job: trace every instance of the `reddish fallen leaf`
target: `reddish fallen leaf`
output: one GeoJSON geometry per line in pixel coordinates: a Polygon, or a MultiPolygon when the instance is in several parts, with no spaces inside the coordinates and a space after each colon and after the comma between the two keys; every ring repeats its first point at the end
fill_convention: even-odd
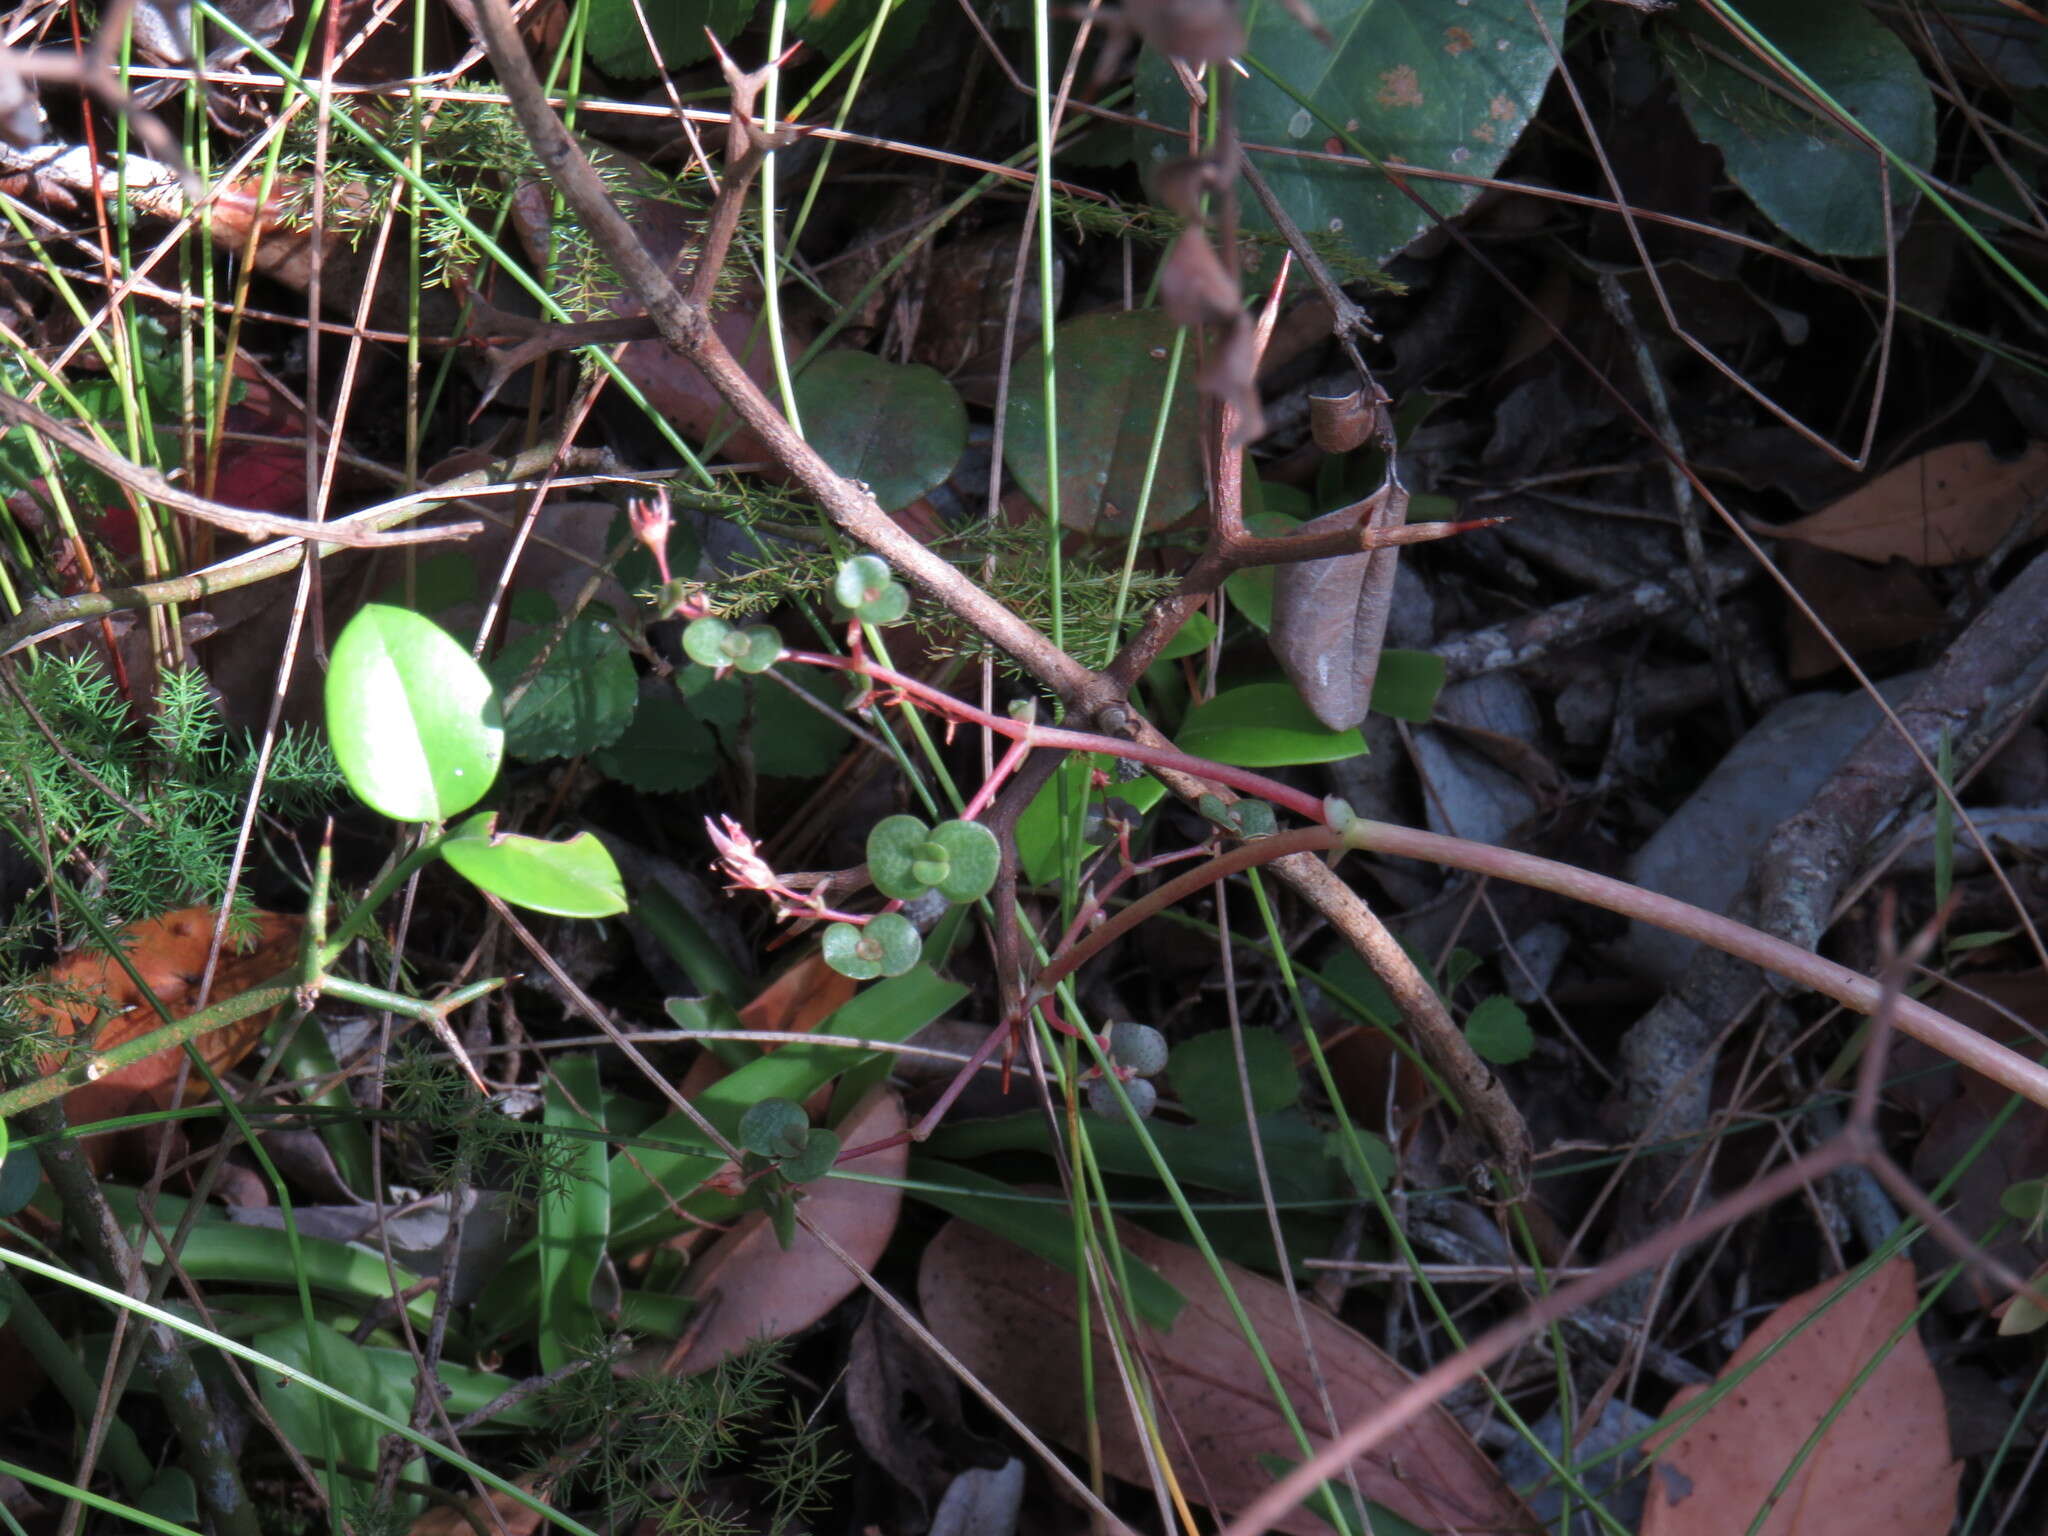
{"type": "Polygon", "coordinates": [[[1962,442],[1928,450],[1806,518],[1760,531],[1877,563],[1898,557],[1918,565],[1939,566],[1976,560],[1994,549],[2022,517],[2038,519],[2042,493],[2048,490],[2048,444],[2034,443],[2017,460],[1999,460],[1984,442],[1962,442]]]}
{"type": "MultiPolygon", "coordinates": [[[[1304,1459],[1201,1256],[1194,1249],[1121,1224],[1122,1244],[1188,1298],[1170,1332],[1144,1326],[1139,1338],[1161,1406],[1161,1434],[1177,1478],[1190,1499],[1232,1514],[1275,1481],[1259,1458],[1304,1459]]],[[[919,1298],[927,1322],[936,1336],[1032,1426],[1084,1454],[1090,1439],[1078,1362],[1073,1277],[980,1228],[956,1219],[930,1243],[919,1274],[919,1298]]],[[[1355,1465],[1364,1497],[1427,1529],[1481,1532],[1534,1530],[1536,1521],[1490,1462],[1444,1409],[1434,1407],[1355,1465]]],[[[1307,1322],[1338,1420],[1349,1425],[1410,1383],[1409,1373],[1360,1335],[1316,1309],[1307,1322]]],[[[1314,1381],[1286,1292],[1275,1282],[1226,1262],[1225,1269],[1317,1449],[1328,1441],[1314,1381]]],[[[1095,1356],[1103,1465],[1111,1474],[1140,1486],[1150,1483],[1139,1437],[1121,1401],[1105,1333],[1095,1312],[1095,1356]]],[[[1329,1536],[1329,1526],[1300,1508],[1275,1526],[1295,1536],[1329,1536]]]]}
{"type": "MultiPolygon", "coordinates": [[[[529,1506],[496,1489],[481,1496],[472,1495],[459,1507],[441,1505],[429,1510],[418,1518],[410,1528],[409,1536],[468,1536],[477,1531],[489,1531],[498,1536],[532,1536],[541,1529],[544,1517],[529,1506]]],[[[516,1480],[516,1485],[530,1494],[540,1479],[530,1475],[516,1480]]]]}
{"type": "Polygon", "coordinates": [[[811,1032],[855,994],[859,984],[831,969],[820,951],[814,948],[768,983],[752,1000],[737,1011],[743,1028],[755,1031],[777,1031],[796,1034],[811,1032]]]}
{"type": "MultiPolygon", "coordinates": [[[[799,1228],[791,1249],[783,1251],[766,1213],[756,1210],[743,1217],[690,1265],[691,1295],[712,1305],[706,1323],[679,1343],[665,1368],[684,1376],[710,1368],[759,1339],[787,1337],[822,1319],[860,1284],[855,1274],[807,1230],[799,1228]]],[[[831,1177],[806,1186],[803,1213],[863,1267],[872,1270],[893,1234],[903,1198],[899,1181],[907,1168],[909,1145],[905,1142],[842,1165],[834,1172],[867,1175],[877,1180],[831,1177]]],[[[837,1128],[845,1147],[856,1147],[900,1135],[908,1126],[900,1098],[883,1086],[858,1103],[837,1128]]]]}
{"type": "MultiPolygon", "coordinates": [[[[62,1006],[31,998],[27,1005],[47,1018],[56,1034],[67,1039],[81,1035],[103,1052],[159,1027],[164,1021],[120,964],[96,948],[74,953],[47,971],[44,980],[78,990],[79,1001],[62,1006]]],[[[192,1012],[215,920],[213,909],[193,906],[119,929],[129,961],[175,1019],[192,1012]]],[[[167,1106],[186,1058],[175,1048],[156,1053],[72,1090],[65,1098],[66,1117],[75,1126],[167,1106]]],[[[292,965],[304,920],[292,915],[257,913],[257,939],[240,950],[231,940],[223,948],[209,998],[216,1002],[234,997],[292,965]]],[[[215,1071],[228,1071],[253,1049],[272,1016],[273,1009],[200,1036],[194,1043],[215,1071]]],[[[184,1089],[187,1102],[206,1094],[205,1081],[194,1073],[184,1089]]],[[[65,1066],[69,1052],[47,1056],[42,1065],[46,1074],[65,1066]]]]}
{"type": "MultiPolygon", "coordinates": [[[[1911,1262],[1901,1257],[1875,1272],[1740,1382],[1684,1434],[1659,1446],[1640,1532],[1645,1536],[1719,1536],[1747,1528],[1794,1457],[1874,1358],[1878,1363],[1831,1424],[1760,1528],[1764,1536],[1919,1536],[1948,1529],[1955,1518],[1961,1463],[1951,1457],[1943,1393],[1916,1329],[1890,1342],[1915,1310],[1915,1280],[1911,1262]]],[[[1782,1304],[1742,1345],[1723,1372],[1724,1379],[1738,1372],[1805,1321],[1840,1285],[1831,1280],[1782,1304]]],[[[1709,1389],[1689,1388],[1672,1398],[1672,1413],[1709,1389]]]]}

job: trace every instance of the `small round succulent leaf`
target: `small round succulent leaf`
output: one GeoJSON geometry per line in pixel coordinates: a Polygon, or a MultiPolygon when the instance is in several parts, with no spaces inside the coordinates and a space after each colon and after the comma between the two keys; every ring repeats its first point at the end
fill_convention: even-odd
{"type": "Polygon", "coordinates": [[[867,840],[866,851],[870,879],[883,894],[898,900],[914,900],[931,887],[932,881],[919,879],[915,873],[918,851],[932,836],[928,825],[915,816],[900,814],[884,818],[871,829],[867,840]]]}
{"type": "Polygon", "coordinates": [[[954,819],[940,824],[931,834],[930,842],[944,851],[950,868],[946,874],[931,883],[952,902],[963,903],[978,900],[992,889],[1000,867],[1001,849],[995,834],[981,822],[954,819]]]}
{"type": "Polygon", "coordinates": [[[915,968],[922,956],[923,940],[914,924],[899,913],[881,913],[870,919],[866,926],[865,941],[874,950],[880,976],[891,977],[902,975],[915,968]]]}
{"type": "Polygon", "coordinates": [[[785,1157],[779,1165],[780,1173],[793,1184],[803,1184],[824,1177],[836,1163],[841,1147],[841,1138],[834,1132],[821,1128],[812,1128],[807,1131],[802,1149],[785,1157]]]}
{"type": "Polygon", "coordinates": [[[1127,1069],[1140,1078],[1148,1078],[1166,1069],[1170,1050],[1165,1038],[1159,1030],[1149,1025],[1131,1021],[1119,1021],[1112,1024],[1110,1030],[1109,1053],[1116,1065],[1127,1069]]]}
{"type": "Polygon", "coordinates": [[[693,620],[685,629],[683,635],[683,647],[687,655],[700,665],[716,670],[723,669],[730,661],[725,646],[733,631],[732,625],[712,616],[693,620]]]}
{"type": "Polygon", "coordinates": [[[887,561],[873,555],[861,555],[849,559],[840,566],[834,580],[834,595],[843,607],[856,611],[863,605],[876,599],[893,580],[887,561]]]}
{"type": "Polygon", "coordinates": [[[863,952],[863,928],[849,923],[833,923],[826,928],[821,941],[821,951],[826,963],[837,973],[858,981],[874,979],[882,974],[880,965],[863,952]]]}
{"type": "Polygon", "coordinates": [[[892,581],[872,597],[859,604],[853,611],[863,622],[881,626],[897,623],[907,615],[910,604],[910,592],[902,584],[892,581]]]}
{"type": "Polygon", "coordinates": [[[745,643],[743,651],[734,657],[734,665],[742,672],[756,674],[768,671],[780,658],[782,651],[782,640],[778,632],[767,626],[753,626],[740,633],[745,643]]]}

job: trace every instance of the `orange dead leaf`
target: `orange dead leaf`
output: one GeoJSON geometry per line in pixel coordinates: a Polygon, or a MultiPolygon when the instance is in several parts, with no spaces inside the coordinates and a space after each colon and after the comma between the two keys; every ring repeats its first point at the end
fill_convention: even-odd
{"type": "Polygon", "coordinates": [[[1752,524],[1755,531],[1880,563],[1896,557],[1918,565],[1938,566],[1976,560],[1994,549],[2022,517],[2036,517],[2042,492],[2048,489],[2048,444],[2034,443],[2017,460],[1999,460],[1983,442],[1960,442],[1928,450],[1810,516],[1776,528],[1752,524]]]}
{"type": "MultiPolygon", "coordinates": [[[[1120,1222],[1119,1239],[1126,1251],[1156,1270],[1188,1300],[1170,1331],[1143,1326],[1138,1337],[1160,1405],[1160,1433],[1173,1473],[1192,1500],[1232,1513],[1274,1482],[1260,1457],[1303,1458],[1202,1257],[1196,1250],[1120,1222]]],[[[1089,1448],[1091,1430],[1079,1370],[1073,1277],[980,1228],[955,1219],[930,1243],[918,1277],[920,1306],[934,1334],[1029,1423],[1079,1452],[1089,1448]]],[[[1429,1530],[1492,1532],[1534,1530],[1537,1523],[1498,1471],[1444,1409],[1435,1406],[1355,1466],[1364,1497],[1429,1530]]],[[[1317,1358],[1340,1424],[1352,1423],[1410,1383],[1410,1374],[1366,1339],[1318,1310],[1306,1314],[1317,1358]]],[[[1300,1340],[1288,1295],[1278,1283],[1227,1262],[1224,1267],[1317,1449],[1326,1442],[1314,1371],[1300,1340]]],[[[1103,1466],[1119,1477],[1142,1486],[1150,1481],[1138,1433],[1120,1403],[1102,1413],[1099,1429],[1103,1466]]],[[[1328,1536],[1328,1525],[1299,1508],[1274,1526],[1292,1536],[1328,1536]]],[[[1113,1358],[1097,1311],[1095,1360],[1113,1358]]]]}
{"type": "MultiPolygon", "coordinates": [[[[1950,1456],[1944,1396],[1916,1329],[1893,1344],[1890,1336],[1911,1318],[1915,1303],[1914,1270],[1903,1257],[1875,1272],[1733,1388],[1682,1436],[1663,1442],[1653,1469],[1640,1536],[1715,1536],[1747,1527],[1791,1461],[1873,1358],[1883,1357],[1826,1431],[1760,1529],[1765,1536],[1812,1536],[1852,1530],[1860,1536],[1917,1536],[1948,1529],[1955,1519],[1961,1464],[1950,1456]]],[[[1838,1287],[1831,1280],[1782,1304],[1740,1347],[1723,1374],[1735,1374],[1807,1319],[1838,1287]]],[[[1707,1389],[1682,1390],[1670,1404],[1674,1412],[1707,1389]]]]}
{"type": "MultiPolygon", "coordinates": [[[[30,999],[29,1006],[49,1019],[56,1034],[105,1051],[158,1028],[164,1021],[119,962],[96,949],[78,951],[51,967],[44,980],[76,991],[79,1000],[63,1006],[30,999]]],[[[130,924],[118,932],[136,972],[176,1019],[193,1011],[212,933],[214,911],[194,906],[130,924]]],[[[184,1059],[182,1051],[169,1048],[72,1090],[65,1098],[66,1117],[76,1127],[145,1109],[166,1107],[184,1059]]],[[[288,968],[296,955],[303,919],[292,915],[257,913],[258,935],[252,944],[239,949],[231,939],[224,947],[209,996],[213,1002],[232,998],[288,968]]],[[[194,1044],[216,1072],[229,1070],[253,1049],[275,1010],[235,1022],[200,1037],[194,1044]]],[[[42,1070],[52,1072],[68,1064],[67,1053],[45,1057],[42,1070]]],[[[204,1082],[195,1078],[185,1089],[188,1100],[206,1093],[204,1082]]]]}
{"type": "Polygon", "coordinates": [[[777,1031],[795,1034],[809,1033],[854,996],[859,984],[829,968],[820,951],[814,949],[781,973],[737,1012],[743,1028],[756,1031],[777,1031]]]}
{"type": "MultiPolygon", "coordinates": [[[[541,1528],[544,1517],[529,1506],[500,1491],[490,1490],[483,1497],[471,1496],[462,1507],[438,1506],[421,1515],[410,1529],[409,1536],[470,1536],[473,1531],[484,1530],[499,1533],[503,1536],[534,1536],[541,1528]]],[[[530,1475],[516,1479],[516,1486],[529,1493],[533,1492],[540,1480],[537,1476],[530,1475]]]]}

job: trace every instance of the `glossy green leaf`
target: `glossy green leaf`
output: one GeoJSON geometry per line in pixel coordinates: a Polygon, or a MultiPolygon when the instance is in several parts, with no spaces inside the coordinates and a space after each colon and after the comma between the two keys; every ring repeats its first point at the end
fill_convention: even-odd
{"type": "Polygon", "coordinates": [[[891,567],[881,557],[864,553],[842,562],[835,573],[833,592],[841,606],[849,610],[856,610],[882,596],[893,582],[891,567]]]}
{"type": "Polygon", "coordinates": [[[742,646],[731,662],[739,671],[755,675],[768,671],[779,659],[783,648],[780,634],[770,626],[756,625],[740,631],[742,646]]]}
{"type": "MultiPolygon", "coordinates": [[[[1062,323],[1056,333],[1058,368],[1056,406],[1059,447],[1059,514],[1064,525],[1082,532],[1126,533],[1138,502],[1165,387],[1175,325],[1160,311],[1105,311],[1062,323]]],[[[1200,447],[1200,420],[1192,362],[1185,358],[1177,376],[1171,412],[1148,507],[1147,528],[1169,527],[1194,508],[1206,494],[1200,447]]],[[[1030,498],[1042,507],[1050,505],[1051,483],[1046,454],[1043,392],[1035,384],[1011,390],[1005,423],[1004,459],[1030,498]]],[[[1036,348],[1016,363],[1018,380],[1038,380],[1043,350],[1036,348]]]]}
{"type": "Polygon", "coordinates": [[[879,913],[863,925],[835,922],[826,928],[821,943],[824,959],[835,971],[856,980],[901,976],[915,967],[922,953],[922,940],[914,925],[899,913],[879,913]]]}
{"type": "MultiPolygon", "coordinates": [[[[1204,1126],[1228,1127],[1246,1123],[1246,1107],[1232,1032],[1224,1028],[1196,1036],[1180,1044],[1171,1053],[1168,1070],[1172,1085],[1183,1106],[1204,1126]]],[[[1253,1114],[1258,1117],[1287,1106],[1300,1096],[1300,1080],[1289,1046],[1272,1030],[1243,1029],[1245,1072],[1250,1084],[1253,1114]]]]}
{"type": "MultiPolygon", "coordinates": [[[[538,1343],[544,1369],[554,1371],[597,1346],[603,1332],[592,1295],[604,1266],[609,1232],[608,1147],[594,1134],[561,1141],[569,1156],[568,1178],[541,1196],[537,1206],[540,1323],[538,1343]]],[[[588,1055],[554,1056],[545,1088],[543,1125],[602,1133],[603,1092],[596,1057],[588,1055]]]]}
{"type": "Polygon", "coordinates": [[[489,678],[463,647],[432,621],[405,609],[370,603],[355,614],[334,644],[325,686],[328,731],[336,759],[351,788],[368,806],[398,821],[439,822],[475,804],[488,791],[497,774],[504,748],[504,724],[489,678]]]}
{"type": "MultiPolygon", "coordinates": [[[[1531,119],[1554,69],[1551,50],[1524,0],[1462,0],[1454,9],[1432,0],[1308,0],[1335,40],[1333,47],[1316,38],[1285,5],[1262,5],[1251,16],[1245,60],[1252,76],[1237,85],[1238,133],[1247,146],[1374,155],[1478,179],[1494,174],[1531,119]]],[[[1477,197],[1480,186],[1414,179],[1405,191],[1364,167],[1254,153],[1260,170],[1293,220],[1312,238],[1335,239],[1366,261],[1380,263],[1435,226],[1408,194],[1419,196],[1446,217],[1462,211],[1477,197]]],[[[1187,96],[1163,60],[1148,50],[1139,72],[1139,106],[1145,116],[1179,127],[1187,118],[1187,96]]],[[[1561,43],[1564,33],[1564,0],[1537,0],[1544,27],[1561,43]]],[[[1151,168],[1186,153],[1185,147],[1162,135],[1146,145],[1151,168]]],[[[1240,197],[1247,227],[1270,228],[1248,191],[1240,197]]]]}
{"type": "Polygon", "coordinates": [[[1335,732],[1323,727],[1291,684],[1278,682],[1250,684],[1228,690],[1191,710],[1176,741],[1182,751],[1233,766],[1261,768],[1322,763],[1357,756],[1367,749],[1357,729],[1335,732]]]}
{"type": "Polygon", "coordinates": [[[676,794],[696,787],[711,778],[718,765],[715,739],[666,682],[652,681],[645,687],[630,724],[616,741],[594,754],[591,762],[608,777],[642,791],[676,794]]]}
{"type": "Polygon", "coordinates": [[[1431,719],[1436,699],[1444,684],[1447,669],[1443,658],[1432,653],[1394,648],[1381,650],[1370,702],[1372,711],[1394,718],[1424,724],[1431,719]]]}
{"type": "MultiPolygon", "coordinates": [[[[605,620],[579,619],[568,628],[530,684],[511,707],[505,721],[507,750],[524,759],[583,755],[615,742],[629,725],[638,696],[637,678],[629,651],[613,625],[605,620]]],[[[535,632],[513,643],[492,663],[489,673],[502,692],[508,692],[526,672],[548,635],[535,632]]]]}
{"type": "Polygon", "coordinates": [[[1157,661],[1163,662],[1203,653],[1208,649],[1216,633],[1215,623],[1205,613],[1191,613],[1176,635],[1159,653],[1157,661]]]}
{"type": "Polygon", "coordinates": [[[844,350],[827,353],[804,370],[794,389],[806,437],[836,472],[866,484],[884,510],[898,511],[943,482],[958,464],[967,442],[966,409],[954,387],[932,367],[891,363],[864,351],[844,350]]]}
{"type": "Polygon", "coordinates": [[[1473,1008],[1465,1023],[1465,1034],[1474,1051],[1483,1059],[1496,1065],[1511,1065],[1527,1059],[1534,1051],[1535,1039],[1522,1008],[1505,996],[1495,995],[1487,998],[1473,1008]]]}
{"type": "MultiPolygon", "coordinates": [[[[1773,223],[1813,251],[1827,255],[1874,258],[1884,250],[1885,219],[1878,153],[1796,99],[1797,87],[1781,84],[1773,65],[1755,57],[1703,7],[1686,6],[1654,24],[1689,120],[1701,138],[1721,151],[1728,173],[1773,223]]],[[[1875,137],[1916,168],[1927,168],[1935,150],[1936,116],[1932,95],[1916,55],[1887,24],[1858,0],[1747,0],[1731,9],[1749,21],[1875,137]]],[[[1895,199],[1910,199],[1910,190],[1895,170],[1890,177],[1895,199]]],[[[1893,217],[1893,235],[1903,234],[1904,216],[1893,217]]]]}
{"type": "Polygon", "coordinates": [[[602,917],[628,910],[622,881],[612,857],[595,836],[586,831],[560,843],[495,830],[496,813],[481,813],[469,819],[440,848],[447,862],[472,883],[511,904],[547,914],[570,917],[602,917]]]}

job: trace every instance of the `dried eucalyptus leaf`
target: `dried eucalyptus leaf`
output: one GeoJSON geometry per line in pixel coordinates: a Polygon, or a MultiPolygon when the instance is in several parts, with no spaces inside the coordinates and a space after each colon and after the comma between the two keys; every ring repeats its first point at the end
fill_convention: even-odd
{"type": "MultiPolygon", "coordinates": [[[[1397,549],[1386,548],[1281,566],[1275,575],[1271,646],[1281,666],[1320,721],[1334,731],[1357,727],[1369,710],[1390,608],[1397,549]]],[[[1391,487],[1376,497],[1367,514],[1374,529],[1390,529],[1406,521],[1407,492],[1391,487]]],[[[1358,524],[1362,509],[1351,506],[1304,524],[1301,533],[1322,532],[1358,524]]]]}

